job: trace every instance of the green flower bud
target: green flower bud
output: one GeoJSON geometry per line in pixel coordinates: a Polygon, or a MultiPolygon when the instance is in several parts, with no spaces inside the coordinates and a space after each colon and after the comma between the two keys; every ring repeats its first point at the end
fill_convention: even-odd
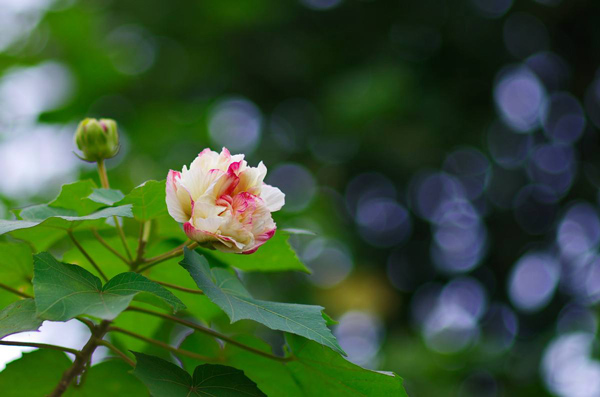
{"type": "Polygon", "coordinates": [[[98,120],[91,118],[85,118],[79,125],[75,135],[75,143],[83,155],[82,159],[91,162],[95,162],[114,157],[117,153],[119,149],[119,140],[116,121],[109,119],[102,119],[98,120]]]}

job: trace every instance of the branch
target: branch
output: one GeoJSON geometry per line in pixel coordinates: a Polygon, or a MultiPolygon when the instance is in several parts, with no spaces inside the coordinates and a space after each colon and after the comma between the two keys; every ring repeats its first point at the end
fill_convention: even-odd
{"type": "Polygon", "coordinates": [[[290,357],[282,357],[271,354],[244,344],[213,330],[180,318],[143,308],[130,306],[125,310],[131,311],[135,311],[155,316],[178,323],[198,331],[205,333],[223,341],[227,342],[255,354],[274,360],[284,362],[291,361],[294,359],[290,357]]]}
{"type": "Polygon", "coordinates": [[[177,290],[188,293],[195,294],[204,295],[203,291],[196,289],[192,289],[165,282],[151,279],[149,280],[152,281],[158,284],[165,286],[165,287],[177,290]]]}
{"type": "Polygon", "coordinates": [[[98,326],[94,327],[94,331],[86,344],[80,352],[71,366],[71,367],[64,372],[59,383],[48,397],[61,397],[63,394],[71,384],[75,378],[81,374],[85,370],[86,365],[93,353],[99,345],[102,339],[109,329],[110,321],[104,319],[98,326]]]}
{"type": "Polygon", "coordinates": [[[106,340],[102,340],[99,345],[105,346],[116,354],[128,364],[133,367],[135,368],[136,365],[134,361],[130,359],[127,355],[112,344],[106,340]]]}
{"type": "Polygon", "coordinates": [[[183,355],[195,359],[207,362],[214,362],[219,360],[214,358],[197,354],[192,352],[174,347],[166,343],[140,335],[131,331],[117,327],[110,327],[108,332],[112,331],[122,333],[160,347],[170,351],[176,354],[183,355]]]}
{"type": "Polygon", "coordinates": [[[11,341],[0,341],[0,345],[13,346],[18,346],[33,347],[38,348],[55,350],[69,353],[73,354],[77,357],[81,356],[81,352],[75,349],[54,345],[49,344],[29,342],[11,341]]]}
{"type": "Polygon", "coordinates": [[[75,238],[71,230],[67,230],[68,235],[75,245],[96,270],[105,281],[108,282],[108,278],[107,277],[100,268],[91,257],[85,250],[81,245],[75,238]]]}
{"type": "Polygon", "coordinates": [[[136,266],[144,262],[144,258],[143,258],[146,246],[149,239],[152,223],[150,219],[140,225],[140,232],[137,252],[137,256],[135,262],[134,262],[136,266]]]}
{"type": "Polygon", "coordinates": [[[26,293],[22,292],[7,285],[0,283],[0,288],[10,292],[23,298],[33,298],[33,296],[26,293]]]}
{"type": "MultiPolygon", "coordinates": [[[[152,267],[169,259],[182,255],[183,249],[189,242],[186,242],[178,247],[161,255],[151,258],[146,261],[148,264],[137,271],[140,273],[144,272],[152,267]]],[[[195,249],[199,245],[196,241],[187,246],[188,249],[195,249]]]]}
{"type": "Polygon", "coordinates": [[[100,235],[95,228],[92,231],[97,240],[106,248],[126,264],[128,265],[130,264],[128,260],[124,257],[117,251],[104,240],[100,235]]]}

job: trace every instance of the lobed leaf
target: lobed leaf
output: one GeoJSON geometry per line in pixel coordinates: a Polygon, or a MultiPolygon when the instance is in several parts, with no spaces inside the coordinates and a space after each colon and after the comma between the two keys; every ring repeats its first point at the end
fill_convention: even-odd
{"type": "Polygon", "coordinates": [[[103,205],[90,199],[88,197],[96,187],[96,185],[90,178],[72,183],[63,185],[59,194],[56,199],[49,203],[48,205],[52,207],[57,207],[75,211],[76,215],[85,215],[95,211],[104,206],[103,205]]]}
{"type": "Polygon", "coordinates": [[[237,277],[226,269],[221,267],[211,267],[204,257],[195,252],[184,248],[184,259],[180,263],[190,274],[198,286],[210,300],[219,306],[229,317],[232,323],[244,319],[254,320],[272,329],[293,333],[318,342],[340,353],[345,354],[326,325],[325,319],[322,315],[323,307],[319,306],[281,303],[253,299],[237,277]]]}
{"type": "Polygon", "coordinates": [[[88,199],[98,203],[106,205],[111,206],[117,202],[122,200],[125,196],[120,190],[100,188],[96,188],[98,189],[93,189],[93,191],[88,197],[88,199]]]}
{"type": "Polygon", "coordinates": [[[36,313],[36,307],[34,299],[24,299],[13,303],[0,311],[0,339],[12,334],[20,332],[38,330],[42,323],[44,321],[38,317],[36,313]]]}
{"type": "Polygon", "coordinates": [[[25,219],[21,220],[0,220],[0,235],[22,229],[26,229],[41,226],[69,230],[78,227],[82,222],[91,221],[108,218],[115,216],[122,217],[132,217],[131,205],[126,205],[106,208],[85,216],[75,216],[71,210],[54,208],[47,205],[39,205],[22,211],[20,215],[25,219]]]}
{"type": "Polygon", "coordinates": [[[149,180],[134,189],[121,200],[115,204],[122,205],[131,204],[133,215],[138,221],[146,221],[157,217],[163,214],[167,211],[166,200],[165,181],[159,181],[149,180]]]}
{"type": "Polygon", "coordinates": [[[255,383],[246,377],[242,371],[222,365],[205,364],[196,367],[192,376],[183,369],[172,363],[157,357],[135,352],[137,364],[133,374],[139,378],[148,388],[153,397],[181,397],[198,396],[231,397],[266,396],[257,387],[255,383]]]}
{"type": "Polygon", "coordinates": [[[139,274],[130,272],[117,275],[113,278],[103,287],[100,279],[81,267],[59,262],[48,253],[41,253],[34,256],[34,277],[33,282],[38,316],[44,319],[59,321],[66,321],[78,315],[86,314],[104,319],[113,319],[126,308],[137,293],[146,292],[154,295],[160,298],[170,305],[175,311],[185,308],[184,304],[170,292],[158,284],[151,281],[139,274]]]}
{"type": "Polygon", "coordinates": [[[206,254],[207,257],[213,257],[231,266],[246,271],[276,272],[283,271],[299,271],[307,273],[312,272],[300,261],[295,252],[291,247],[288,242],[290,234],[285,231],[278,230],[272,238],[254,253],[249,255],[234,255],[217,251],[212,251],[206,254]]]}

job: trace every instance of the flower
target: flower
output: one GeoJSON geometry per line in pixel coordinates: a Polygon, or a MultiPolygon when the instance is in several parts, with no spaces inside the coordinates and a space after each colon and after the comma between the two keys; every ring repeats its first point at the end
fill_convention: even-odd
{"type": "Polygon", "coordinates": [[[83,159],[90,162],[95,162],[114,157],[117,153],[119,149],[119,139],[116,122],[111,119],[102,119],[98,120],[91,118],[85,118],[79,125],[75,135],[75,142],[78,147],[83,153],[83,159]]]}
{"type": "Polygon", "coordinates": [[[242,154],[233,155],[224,147],[220,154],[205,148],[191,164],[189,169],[184,165],[182,172],[170,170],[166,181],[166,200],[169,214],[178,222],[183,223],[183,229],[188,237],[204,246],[226,252],[249,254],[254,252],[275,234],[276,225],[272,218],[271,213],[280,209],[284,204],[285,195],[277,188],[263,183],[267,170],[261,161],[257,167],[249,167],[242,154]]]}

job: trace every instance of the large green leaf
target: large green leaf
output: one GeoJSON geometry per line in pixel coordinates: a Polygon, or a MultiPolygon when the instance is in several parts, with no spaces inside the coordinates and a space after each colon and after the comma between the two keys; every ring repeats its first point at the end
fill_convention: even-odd
{"type": "Polygon", "coordinates": [[[63,372],[68,369],[72,363],[64,353],[58,351],[41,349],[33,352],[23,354],[21,358],[10,363],[6,367],[0,374],[0,392],[1,396],[20,397],[46,396],[53,390],[60,380],[63,372]]]}
{"type": "Polygon", "coordinates": [[[198,396],[231,397],[266,396],[257,387],[255,383],[246,377],[242,371],[229,367],[221,365],[206,364],[198,366],[194,371],[193,377],[181,368],[172,363],[154,356],[147,355],[142,353],[134,353],[138,362],[133,373],[146,385],[154,397],[181,397],[198,396]]]}
{"type": "Polygon", "coordinates": [[[150,180],[135,188],[120,201],[116,204],[122,205],[129,204],[133,205],[132,211],[135,218],[140,221],[146,221],[158,217],[166,212],[166,202],[165,181],[158,181],[150,180]]]}
{"type": "MultiPolygon", "coordinates": [[[[406,397],[401,378],[396,375],[389,375],[362,368],[346,360],[336,353],[313,342],[287,333],[286,338],[288,345],[287,357],[292,360],[286,362],[278,361],[259,356],[231,344],[225,346],[226,364],[242,370],[251,379],[270,397],[299,397],[308,396],[312,397],[347,396],[383,396],[406,397]]],[[[237,337],[240,342],[271,354],[271,348],[264,342],[250,336],[237,337]]]]}
{"type": "Polygon", "coordinates": [[[79,266],[61,263],[47,253],[41,253],[34,256],[34,276],[33,280],[38,316],[44,319],[59,321],[65,321],[81,314],[86,314],[106,319],[113,319],[126,308],[137,293],[144,292],[150,293],[159,297],[169,304],[176,311],[186,307],[183,303],[169,291],[139,274],[130,272],[120,274],[111,279],[103,287],[99,278],[79,266]]]}
{"type": "Polygon", "coordinates": [[[38,329],[44,321],[38,317],[36,313],[36,307],[34,299],[24,299],[13,303],[0,311],[0,339],[12,334],[25,331],[33,331],[38,329]]]}
{"type": "Polygon", "coordinates": [[[88,198],[96,187],[96,185],[92,180],[87,179],[68,184],[62,186],[61,191],[56,199],[49,203],[49,206],[74,210],[77,215],[86,215],[104,206],[103,205],[88,198]]]}
{"type": "Polygon", "coordinates": [[[316,341],[340,353],[345,354],[326,325],[326,321],[322,315],[323,307],[319,306],[281,303],[253,299],[237,277],[226,269],[221,267],[211,267],[205,258],[197,253],[186,248],[184,252],[184,260],[180,263],[190,274],[200,289],[229,316],[232,323],[242,319],[250,319],[263,324],[272,329],[293,333],[316,341]]]}
{"type": "Polygon", "coordinates": [[[98,203],[110,206],[123,199],[125,196],[120,190],[100,188],[101,189],[93,189],[93,192],[87,198],[97,203],[98,203]]]}
{"type": "Polygon", "coordinates": [[[295,252],[288,243],[289,233],[282,231],[277,231],[273,237],[262,246],[254,253],[249,255],[234,255],[217,251],[207,252],[205,256],[215,258],[229,265],[245,271],[278,272],[279,271],[298,271],[310,273],[310,270],[300,261],[295,252]]]}
{"type": "Polygon", "coordinates": [[[13,231],[41,226],[67,230],[77,228],[83,221],[93,221],[108,218],[115,216],[122,217],[132,217],[131,205],[125,205],[117,207],[106,208],[85,216],[76,216],[73,211],[51,207],[47,205],[40,205],[22,211],[20,215],[25,219],[21,220],[0,220],[0,235],[13,231]]]}

